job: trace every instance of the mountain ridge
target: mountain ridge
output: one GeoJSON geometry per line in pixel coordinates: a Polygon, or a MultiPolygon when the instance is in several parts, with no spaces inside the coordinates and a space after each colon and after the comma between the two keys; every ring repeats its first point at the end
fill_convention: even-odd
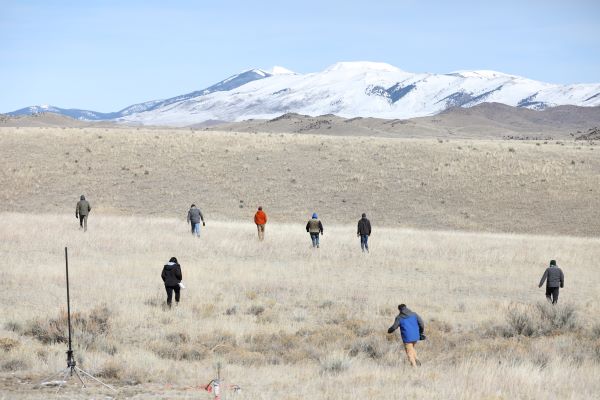
{"type": "Polygon", "coordinates": [[[111,121],[145,125],[187,126],[208,121],[240,121],[250,119],[269,119],[291,112],[315,116],[326,114],[334,114],[345,118],[370,117],[389,119],[432,116],[454,107],[468,108],[488,102],[500,103],[519,108],[541,110],[561,105],[592,107],[600,105],[600,84],[559,85],[536,81],[523,77],[490,70],[463,70],[442,74],[406,72],[390,64],[365,61],[337,63],[320,72],[299,74],[282,67],[275,67],[271,70],[251,69],[231,76],[206,88],[174,97],[135,104],[116,112],[100,113],[89,110],[67,109],[51,106],[42,107],[36,106],[28,107],[8,113],[8,115],[25,115],[43,111],[49,111],[83,120],[111,121]]]}

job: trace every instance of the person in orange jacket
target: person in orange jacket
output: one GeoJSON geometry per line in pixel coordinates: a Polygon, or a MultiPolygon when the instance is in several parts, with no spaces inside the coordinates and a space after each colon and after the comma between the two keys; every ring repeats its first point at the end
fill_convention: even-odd
{"type": "Polygon", "coordinates": [[[263,211],[262,206],[258,206],[258,210],[255,214],[254,219],[255,225],[256,223],[258,233],[258,237],[260,241],[264,240],[265,224],[266,226],[267,220],[267,216],[265,212],[263,211]]]}

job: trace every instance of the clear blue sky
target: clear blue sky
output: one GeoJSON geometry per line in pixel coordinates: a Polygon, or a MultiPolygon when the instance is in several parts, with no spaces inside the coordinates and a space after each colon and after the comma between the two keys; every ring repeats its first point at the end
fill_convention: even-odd
{"type": "Polygon", "coordinates": [[[410,0],[332,1],[219,1],[91,1],[0,1],[0,113],[30,105],[43,104],[108,112],[118,110],[134,103],[177,95],[203,88],[244,69],[281,65],[301,73],[318,71],[338,61],[368,60],[386,62],[411,72],[448,72],[461,69],[492,69],[554,83],[600,82],[600,0],[414,1],[410,0]]]}

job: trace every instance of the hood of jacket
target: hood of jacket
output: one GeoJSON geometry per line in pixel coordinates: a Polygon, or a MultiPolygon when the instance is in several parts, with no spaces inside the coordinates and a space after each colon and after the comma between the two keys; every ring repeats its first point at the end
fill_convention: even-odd
{"type": "Polygon", "coordinates": [[[403,307],[400,311],[399,316],[404,317],[406,317],[414,314],[413,310],[412,312],[408,307],[403,307]]]}
{"type": "Polygon", "coordinates": [[[165,264],[164,268],[167,270],[171,270],[175,268],[178,264],[177,264],[173,262],[167,262],[169,263],[165,264]]]}

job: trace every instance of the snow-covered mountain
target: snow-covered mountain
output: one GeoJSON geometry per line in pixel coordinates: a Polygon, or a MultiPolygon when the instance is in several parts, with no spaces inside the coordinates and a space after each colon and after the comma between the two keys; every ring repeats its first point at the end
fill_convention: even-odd
{"type": "MultiPolygon", "coordinates": [[[[495,102],[517,107],[524,107],[538,110],[559,105],[600,106],[600,84],[584,84],[564,85],[550,84],[493,71],[459,71],[446,74],[415,73],[405,72],[389,64],[369,62],[340,62],[318,73],[298,74],[278,66],[269,71],[254,69],[235,75],[205,89],[164,100],[159,100],[133,105],[118,112],[105,114],[82,110],[66,110],[50,107],[45,110],[60,113],[82,119],[106,119],[139,124],[184,126],[210,120],[235,121],[257,118],[272,118],[288,112],[310,115],[334,114],[344,117],[408,118],[433,115],[452,107],[469,107],[486,102],[495,102]]],[[[32,107],[14,112],[21,114],[32,107]]]]}

